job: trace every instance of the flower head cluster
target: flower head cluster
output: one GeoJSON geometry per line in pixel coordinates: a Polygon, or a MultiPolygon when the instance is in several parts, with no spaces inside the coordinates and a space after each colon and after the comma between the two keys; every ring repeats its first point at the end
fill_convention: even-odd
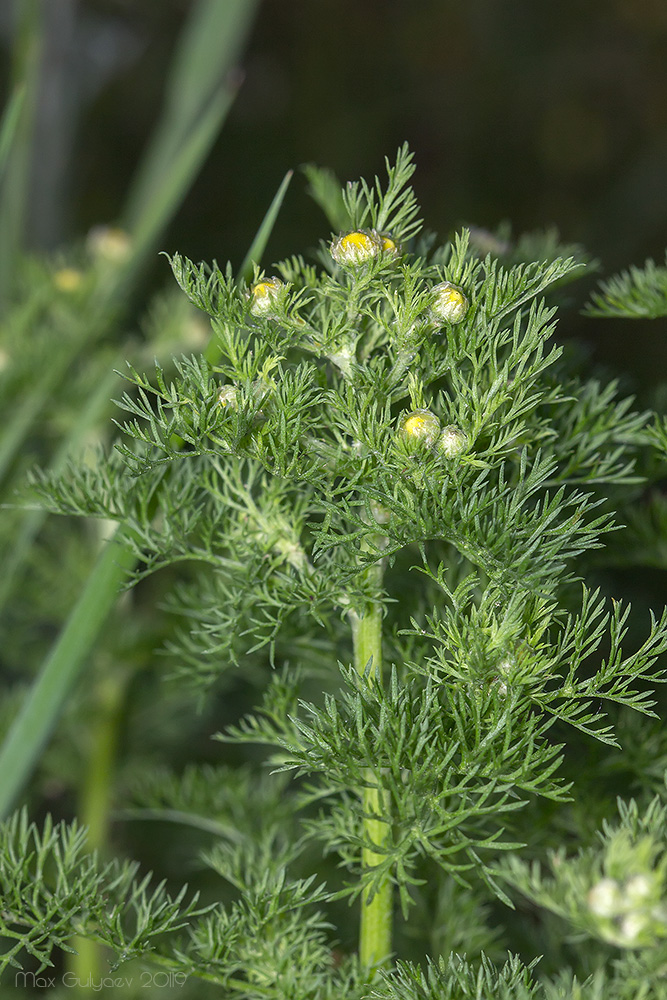
{"type": "Polygon", "coordinates": [[[234,410],[238,408],[238,390],[236,386],[232,385],[223,385],[217,393],[217,399],[220,406],[224,408],[229,408],[230,410],[234,410]]]}
{"type": "Polygon", "coordinates": [[[651,937],[658,927],[664,930],[667,919],[667,912],[660,902],[661,888],[659,881],[649,874],[635,874],[622,883],[613,878],[605,877],[599,880],[588,893],[587,902],[589,911],[602,922],[606,937],[623,946],[632,947],[646,942],[647,936],[651,937]]]}
{"type": "Polygon", "coordinates": [[[433,448],[447,458],[453,458],[463,453],[468,448],[468,437],[457,425],[448,425],[442,429],[438,417],[431,411],[427,409],[417,409],[405,415],[401,420],[398,431],[401,438],[410,443],[427,448],[433,448]]]}

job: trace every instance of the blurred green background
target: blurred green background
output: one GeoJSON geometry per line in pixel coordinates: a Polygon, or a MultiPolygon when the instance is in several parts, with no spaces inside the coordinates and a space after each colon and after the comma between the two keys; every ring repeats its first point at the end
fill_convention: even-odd
{"type": "MultiPolygon", "coordinates": [[[[417,158],[416,187],[429,225],[443,234],[464,222],[492,229],[509,219],[515,232],[556,225],[564,242],[582,242],[608,273],[651,256],[662,259],[667,235],[667,10],[664,0],[566,0],[554,5],[525,0],[419,0],[263,0],[232,81],[239,89],[233,108],[205,165],[161,243],[194,258],[240,261],[271,197],[287,169],[309,161],[329,166],[343,179],[381,172],[383,159],[407,138],[417,158]]],[[[98,224],[115,220],[161,102],[170,59],[192,3],[186,0],[48,0],[43,4],[47,30],[30,199],[29,238],[33,247],[53,248],[98,224]]],[[[662,376],[664,325],[584,324],[567,332],[581,335],[612,368],[650,385],[662,376]]],[[[319,212],[303,195],[303,179],[293,183],[269,246],[268,261],[296,251],[327,235],[319,212]]],[[[13,10],[32,0],[0,4],[3,93],[8,87],[13,10]]],[[[167,264],[158,262],[154,272],[164,278],[167,264]]]]}

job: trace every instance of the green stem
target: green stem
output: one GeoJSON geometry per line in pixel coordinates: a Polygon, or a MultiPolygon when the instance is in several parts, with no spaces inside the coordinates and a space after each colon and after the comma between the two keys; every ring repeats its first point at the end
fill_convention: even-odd
{"type": "MultiPolygon", "coordinates": [[[[88,848],[106,854],[110,819],[115,764],[120,724],[122,720],[127,682],[127,675],[125,671],[112,668],[109,673],[102,677],[97,687],[97,709],[92,730],[92,743],[85,773],[78,812],[82,824],[88,828],[88,848]]],[[[86,982],[89,976],[94,982],[104,976],[103,949],[96,941],[78,936],[72,943],[76,953],[70,956],[69,967],[79,982],[86,982]]]]}
{"type": "MultiPolygon", "coordinates": [[[[362,893],[359,954],[362,966],[369,969],[388,959],[392,949],[392,887],[389,879],[384,879],[373,894],[368,888],[362,893]]],[[[368,605],[363,615],[351,612],[355,667],[360,675],[380,681],[382,676],[382,606],[374,601],[368,605]]],[[[389,838],[388,819],[389,805],[387,796],[377,784],[372,770],[368,769],[366,775],[369,783],[363,790],[364,840],[368,846],[364,846],[362,852],[362,865],[364,870],[372,869],[382,862],[385,856],[371,845],[381,848],[389,838]]],[[[368,571],[377,592],[381,589],[382,567],[379,563],[368,571]]]]}

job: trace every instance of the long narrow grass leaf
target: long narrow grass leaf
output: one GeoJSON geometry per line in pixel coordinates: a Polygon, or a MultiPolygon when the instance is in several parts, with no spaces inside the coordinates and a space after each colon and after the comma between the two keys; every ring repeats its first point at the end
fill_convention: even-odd
{"type": "Polygon", "coordinates": [[[253,266],[259,264],[283,202],[288,187],[293,175],[293,170],[289,170],[285,175],[268,209],[253,241],[238,271],[238,277],[247,282],[252,278],[253,266]]]}
{"type": "MultiPolygon", "coordinates": [[[[77,421],[71,431],[61,443],[48,466],[50,472],[56,472],[62,469],[66,460],[74,451],[109,407],[113,392],[113,387],[120,377],[110,368],[101,378],[94,392],[79,415],[77,421]]],[[[3,558],[3,572],[0,581],[0,614],[12,590],[16,576],[26,559],[31,545],[41,528],[48,514],[44,509],[25,510],[21,524],[17,528],[12,547],[3,558]]]]}
{"type": "Polygon", "coordinates": [[[163,112],[135,178],[124,214],[124,224],[140,243],[148,242],[157,235],[203,161],[235,97],[240,77],[233,71],[253,20],[259,0],[200,0],[193,10],[183,33],[167,86],[163,112]]]}
{"type": "Polygon", "coordinates": [[[0,127],[0,182],[3,175],[6,162],[8,158],[17,129],[25,97],[25,85],[19,84],[11,95],[4,110],[0,127]]]}
{"type": "Polygon", "coordinates": [[[136,558],[126,542],[123,530],[119,529],[113,539],[108,542],[91,573],[85,588],[57,642],[45,662],[0,750],[0,817],[7,816],[54,728],[73,686],[116,599],[119,590],[136,558]]]}

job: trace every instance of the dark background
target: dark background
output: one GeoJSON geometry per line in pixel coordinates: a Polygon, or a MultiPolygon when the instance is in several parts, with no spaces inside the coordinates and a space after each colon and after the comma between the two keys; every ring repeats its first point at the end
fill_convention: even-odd
{"type": "MultiPolygon", "coordinates": [[[[333,168],[342,180],[383,172],[383,159],[407,139],[417,156],[416,187],[428,226],[445,236],[463,222],[491,228],[509,219],[515,232],[556,225],[564,242],[582,242],[607,274],[651,256],[662,261],[667,238],[667,5],[661,0],[562,0],[554,5],[527,0],[362,0],[263,0],[238,75],[243,84],[210,157],[162,242],[196,259],[241,260],[271,198],[287,169],[310,161],[333,168]]],[[[92,225],[117,219],[136,163],[159,110],[170,58],[190,5],[188,0],[48,0],[50,22],[49,111],[43,123],[34,179],[30,230],[32,246],[50,248],[83,235],[92,225]]],[[[648,390],[663,378],[665,324],[596,323],[574,316],[566,331],[592,347],[594,359],[648,390]]],[[[267,261],[307,248],[329,232],[317,208],[305,197],[303,176],[296,175],[270,244],[267,261]]],[[[0,27],[5,44],[2,73],[6,85],[12,2],[1,0],[0,27]]]]}

